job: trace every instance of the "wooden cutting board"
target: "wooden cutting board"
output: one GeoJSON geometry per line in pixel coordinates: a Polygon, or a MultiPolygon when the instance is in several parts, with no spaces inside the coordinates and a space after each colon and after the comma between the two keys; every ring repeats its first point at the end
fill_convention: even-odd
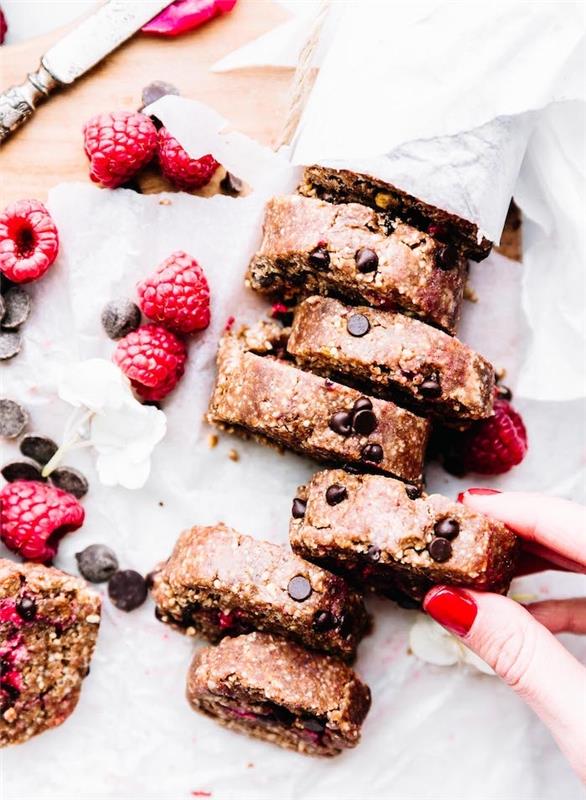
{"type": "MultiPolygon", "coordinates": [[[[268,0],[239,0],[235,9],[192,32],[173,39],[168,39],[138,34],[70,88],[55,95],[38,108],[33,118],[0,148],[0,206],[21,198],[45,199],[50,188],[62,181],[89,180],[87,161],[83,151],[81,128],[85,120],[101,111],[140,108],[142,88],[154,80],[163,80],[174,84],[183,96],[199,100],[215,108],[238,129],[266,144],[272,145],[279,133],[287,107],[292,70],[280,68],[249,69],[223,74],[209,73],[209,66],[226,54],[259,36],[287,18],[283,9],[268,0]]],[[[36,69],[42,54],[72,26],[20,44],[0,47],[0,85],[2,89],[22,82],[29,71],[36,69]]],[[[142,177],[141,186],[142,191],[154,191],[167,187],[159,181],[154,171],[142,177]]]]}

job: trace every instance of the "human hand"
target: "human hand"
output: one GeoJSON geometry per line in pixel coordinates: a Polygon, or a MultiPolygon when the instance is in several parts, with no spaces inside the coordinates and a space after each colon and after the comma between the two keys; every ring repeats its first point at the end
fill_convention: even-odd
{"type": "MultiPolygon", "coordinates": [[[[538,602],[524,607],[507,597],[445,586],[435,586],[425,596],[424,608],[431,617],[462,640],[467,646],[491,666],[499,677],[510,686],[538,714],[581,779],[586,783],[586,668],[566,650],[553,634],[564,632],[586,634],[586,598],[538,602]]],[[[586,574],[586,508],[569,501],[537,494],[470,489],[458,498],[467,506],[505,523],[522,538],[523,551],[519,575],[551,568],[586,574]]]]}

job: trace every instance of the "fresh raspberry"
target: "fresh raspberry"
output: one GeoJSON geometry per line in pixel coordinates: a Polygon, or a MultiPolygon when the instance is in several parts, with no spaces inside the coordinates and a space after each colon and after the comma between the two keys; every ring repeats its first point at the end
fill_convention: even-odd
{"type": "Polygon", "coordinates": [[[496,398],[494,405],[494,413],[490,418],[476,423],[463,433],[449,436],[449,451],[446,455],[446,466],[451,472],[460,475],[470,472],[488,475],[503,474],[522,461],[528,449],[528,441],[526,429],[521,416],[516,412],[508,401],[496,398]]]}
{"type": "Polygon", "coordinates": [[[157,324],[149,324],[140,327],[119,341],[113,356],[113,360],[130,380],[140,397],[148,401],[157,401],[162,399],[173,390],[183,374],[187,355],[185,344],[171,332],[157,324]]]}
{"type": "Polygon", "coordinates": [[[9,205],[0,216],[0,272],[9,280],[15,283],[27,283],[37,279],[43,275],[56,259],[59,247],[59,239],[57,229],[51,216],[43,204],[35,200],[22,200],[9,205]]]}
{"type": "Polygon", "coordinates": [[[4,43],[5,38],[7,31],[7,25],[6,21],[5,16],[1,8],[0,9],[0,45],[4,43]]]}
{"type": "Polygon", "coordinates": [[[49,484],[38,481],[17,480],[4,486],[0,494],[0,514],[1,518],[0,537],[6,546],[26,559],[43,563],[51,562],[56,554],[60,540],[65,534],[78,528],[83,524],[85,513],[83,508],[73,495],[49,484]]]}
{"type": "Polygon", "coordinates": [[[140,308],[149,319],[163,324],[175,331],[186,334],[206,328],[210,321],[210,295],[208,283],[202,269],[194,258],[182,251],[176,251],[159,266],[154,274],[137,285],[140,308]]]}
{"type": "Polygon", "coordinates": [[[156,150],[157,140],[157,131],[151,119],[143,114],[136,112],[121,111],[96,115],[85,124],[83,130],[85,151],[90,161],[90,179],[106,188],[115,188],[126,182],[151,160],[156,150]]]}
{"type": "Polygon", "coordinates": [[[187,190],[198,189],[208,184],[220,164],[209,154],[196,159],[191,158],[187,152],[169,132],[166,128],[162,127],[158,133],[158,155],[161,168],[163,173],[177,188],[187,190]]]}

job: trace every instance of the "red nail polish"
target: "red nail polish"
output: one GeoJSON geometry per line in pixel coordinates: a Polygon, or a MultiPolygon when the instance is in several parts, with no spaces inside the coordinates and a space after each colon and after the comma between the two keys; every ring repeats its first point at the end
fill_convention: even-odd
{"type": "Polygon", "coordinates": [[[463,590],[444,586],[438,586],[429,591],[424,601],[424,609],[431,617],[448,630],[462,637],[468,633],[476,617],[477,611],[476,603],[470,595],[463,590]]]}
{"type": "Polygon", "coordinates": [[[478,487],[473,487],[466,490],[465,494],[485,496],[499,494],[501,493],[500,490],[490,488],[478,487]]]}

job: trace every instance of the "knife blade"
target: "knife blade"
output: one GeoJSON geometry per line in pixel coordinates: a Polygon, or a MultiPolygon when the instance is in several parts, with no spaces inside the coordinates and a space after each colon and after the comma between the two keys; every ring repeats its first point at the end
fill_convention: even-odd
{"type": "Polygon", "coordinates": [[[109,0],[48,50],[42,58],[39,70],[29,74],[22,85],[8,89],[0,95],[0,144],[9,137],[11,133],[31,117],[37,105],[48,97],[51,92],[60,87],[72,83],[93,67],[170,4],[173,0],[109,0]]]}

